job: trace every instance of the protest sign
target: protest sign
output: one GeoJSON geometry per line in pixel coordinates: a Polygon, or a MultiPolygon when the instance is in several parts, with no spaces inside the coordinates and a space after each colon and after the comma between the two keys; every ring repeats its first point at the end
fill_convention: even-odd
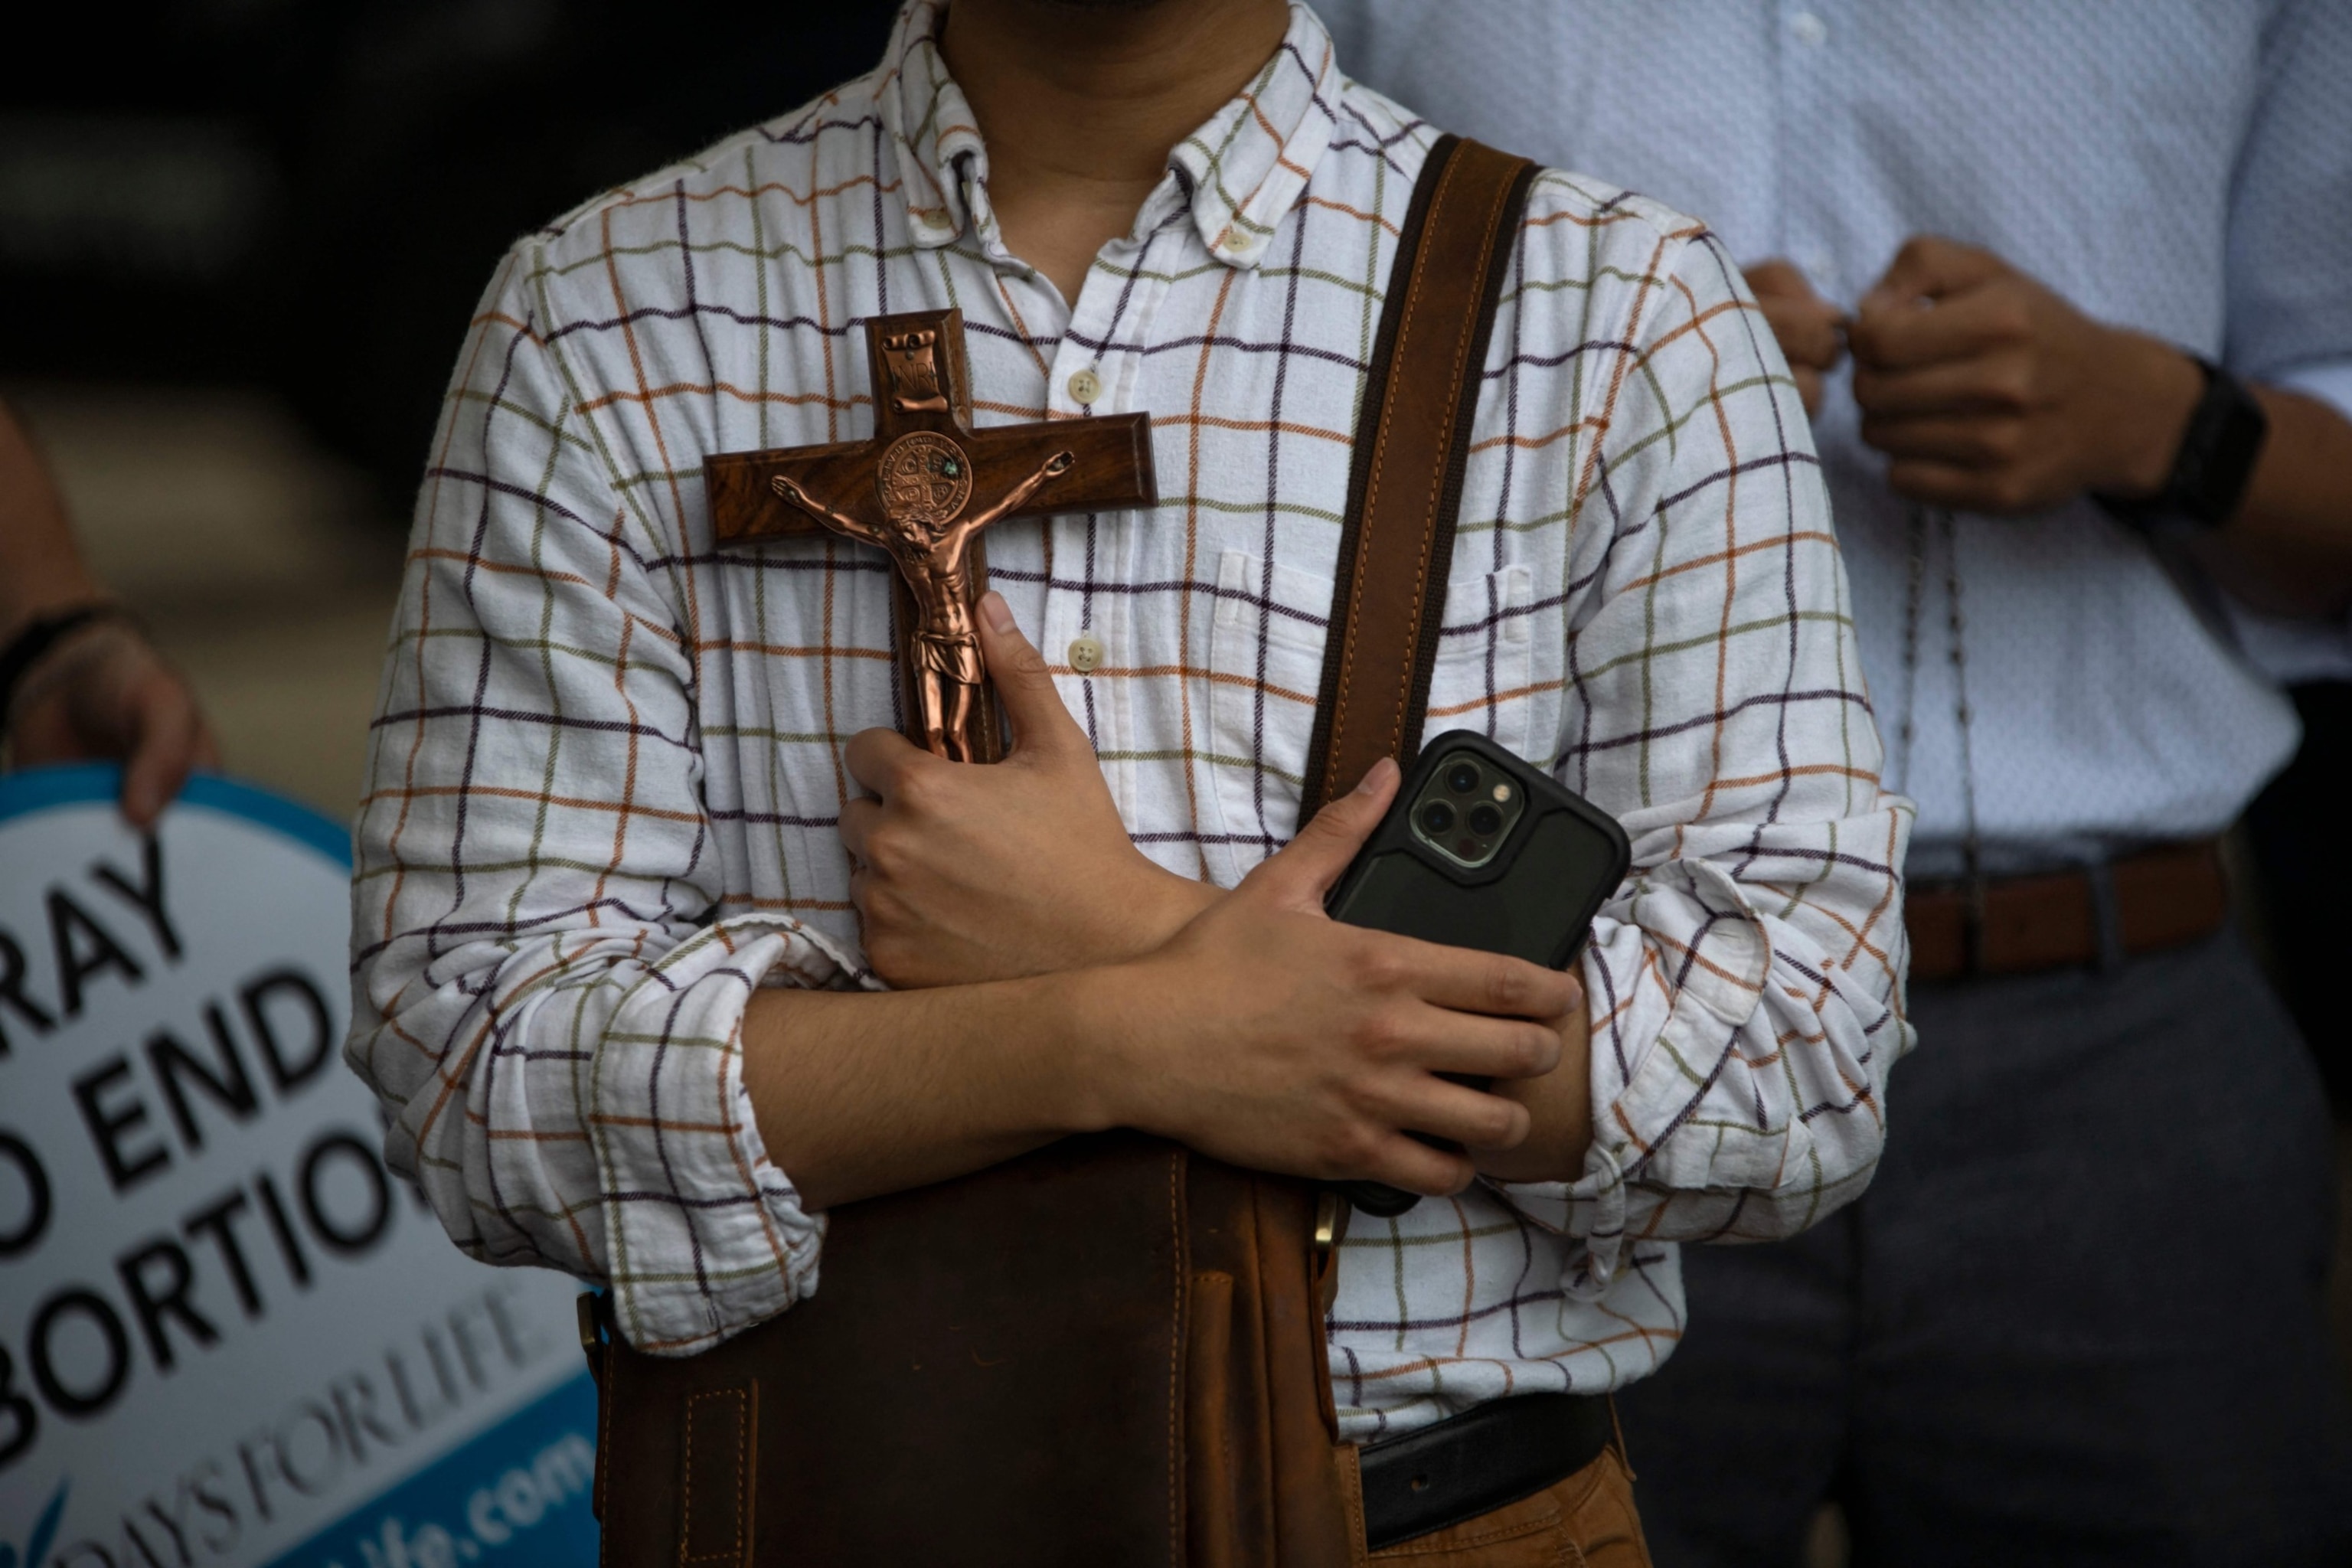
{"type": "Polygon", "coordinates": [[[383,1167],[378,1108],[340,1057],[347,1017],[348,844],[341,827],[262,790],[199,777],[148,836],[131,829],[114,810],[115,770],[76,766],[0,778],[0,1568],[501,1568],[593,1563],[596,1541],[589,1506],[594,1400],[572,1330],[573,1283],[547,1271],[488,1268],[457,1252],[415,1191],[383,1167]]]}

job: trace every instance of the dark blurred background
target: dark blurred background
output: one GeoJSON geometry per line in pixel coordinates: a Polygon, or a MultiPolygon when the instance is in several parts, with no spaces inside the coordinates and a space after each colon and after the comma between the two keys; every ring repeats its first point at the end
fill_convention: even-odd
{"type": "Polygon", "coordinates": [[[0,121],[0,374],[25,378],[247,386],[281,395],[310,430],[404,508],[467,317],[504,247],[520,233],[604,189],[797,105],[877,60],[895,9],[885,0],[675,0],[654,9],[606,0],[168,0],[142,5],[47,8],[40,69],[18,54],[0,121]]]}
{"type": "Polygon", "coordinates": [[[891,0],[677,0],[655,8],[601,0],[149,0],[148,4],[45,7],[38,51],[18,50],[0,92],[0,393],[26,416],[57,471],[93,565],[194,680],[234,772],[281,788],[341,820],[352,812],[406,521],[442,395],[478,299],[513,239],[604,190],[798,106],[878,61],[896,8],[891,0]]]}
{"type": "MultiPolygon", "coordinates": [[[[2352,886],[2352,843],[2342,831],[2352,804],[2352,683],[2325,682],[2296,688],[2293,693],[2306,732],[2295,761],[2254,803],[2241,829],[2253,876],[2252,921],[2257,922],[2276,978],[2319,1062],[2339,1123],[2352,1128],[2352,1016],[2345,1012],[2334,985],[2352,963],[2352,907],[2345,903],[2344,889],[2352,886]]],[[[2339,1341],[2352,1352],[2352,1315],[2339,1310],[2339,1341]]],[[[2352,1215],[2339,1215],[2339,1227],[2352,1231],[2352,1215]]],[[[2348,1299],[2344,1280],[2338,1279],[2338,1302],[2348,1299]]],[[[2352,1182],[2347,1182],[2347,1206],[2352,1206],[2352,1182]]]]}

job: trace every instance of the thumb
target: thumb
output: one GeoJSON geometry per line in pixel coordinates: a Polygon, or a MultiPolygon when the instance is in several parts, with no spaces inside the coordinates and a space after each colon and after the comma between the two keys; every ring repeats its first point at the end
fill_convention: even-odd
{"type": "Polygon", "coordinates": [[[1323,900],[1380,823],[1398,788],[1401,775],[1397,763],[1385,757],[1375,763],[1352,792],[1326,804],[1292,841],[1245,877],[1243,887],[1257,886],[1280,901],[1320,909],[1323,900]]]}
{"type": "Polygon", "coordinates": [[[184,784],[200,747],[208,742],[191,698],[173,678],[155,670],[127,697],[131,734],[121,789],[121,808],[134,826],[148,828],[184,784]]]}
{"type": "Polygon", "coordinates": [[[1014,752],[1069,753],[1080,748],[1091,753],[1091,747],[1064,704],[1045,659],[1020,630],[1005,599],[992,590],[982,597],[978,608],[979,633],[988,672],[995,684],[999,700],[1012,723],[1014,752]]]}

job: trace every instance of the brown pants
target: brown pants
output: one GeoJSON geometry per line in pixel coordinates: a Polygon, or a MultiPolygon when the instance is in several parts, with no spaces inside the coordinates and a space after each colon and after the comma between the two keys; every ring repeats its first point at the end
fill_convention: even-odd
{"type": "Polygon", "coordinates": [[[1415,1568],[1649,1568],[1650,1561],[1633,1501],[1631,1473],[1614,1444],[1594,1461],[1546,1490],[1465,1522],[1369,1554],[1358,1552],[1359,1568],[1387,1563],[1407,1563],[1415,1568]]]}

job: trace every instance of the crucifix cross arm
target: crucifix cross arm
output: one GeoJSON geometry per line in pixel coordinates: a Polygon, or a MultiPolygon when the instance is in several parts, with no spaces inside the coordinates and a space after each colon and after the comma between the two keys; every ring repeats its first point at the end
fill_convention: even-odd
{"type": "Polygon", "coordinates": [[[779,472],[771,478],[771,488],[786,501],[836,532],[887,549],[891,540],[887,531],[856,516],[835,510],[813,497],[790,475],[779,472]]]}
{"type": "Polygon", "coordinates": [[[1068,418],[974,429],[961,313],[950,310],[867,319],[866,331],[875,431],[865,440],[710,457],[704,468],[715,538],[722,544],[826,531],[887,550],[898,570],[898,627],[901,668],[909,672],[908,733],[944,756],[993,757],[995,742],[971,628],[971,603],[986,585],[981,531],[1003,519],[1039,512],[1146,508],[1157,501],[1147,414],[1068,418]]]}
{"type": "Polygon", "coordinates": [[[960,311],[949,310],[866,320],[875,429],[866,439],[787,448],[712,455],[705,463],[705,479],[719,542],[848,531],[841,521],[853,518],[873,529],[887,521],[882,485],[887,483],[918,511],[989,511],[988,521],[1035,512],[1148,508],[1157,500],[1147,414],[1139,413],[972,428],[960,311]],[[1069,464],[1049,484],[1010,499],[1048,458],[1066,451],[1069,464]]]}
{"type": "Polygon", "coordinates": [[[887,516],[879,527],[863,518],[833,508],[813,496],[790,474],[779,473],[771,477],[770,485],[782,499],[832,531],[897,552],[911,540],[926,542],[974,534],[1002,518],[1022,510],[1030,498],[1052,480],[1070,471],[1076,463],[1075,453],[1066,448],[1054,454],[993,504],[975,513],[966,510],[935,530],[930,542],[896,526],[887,516]]]}

